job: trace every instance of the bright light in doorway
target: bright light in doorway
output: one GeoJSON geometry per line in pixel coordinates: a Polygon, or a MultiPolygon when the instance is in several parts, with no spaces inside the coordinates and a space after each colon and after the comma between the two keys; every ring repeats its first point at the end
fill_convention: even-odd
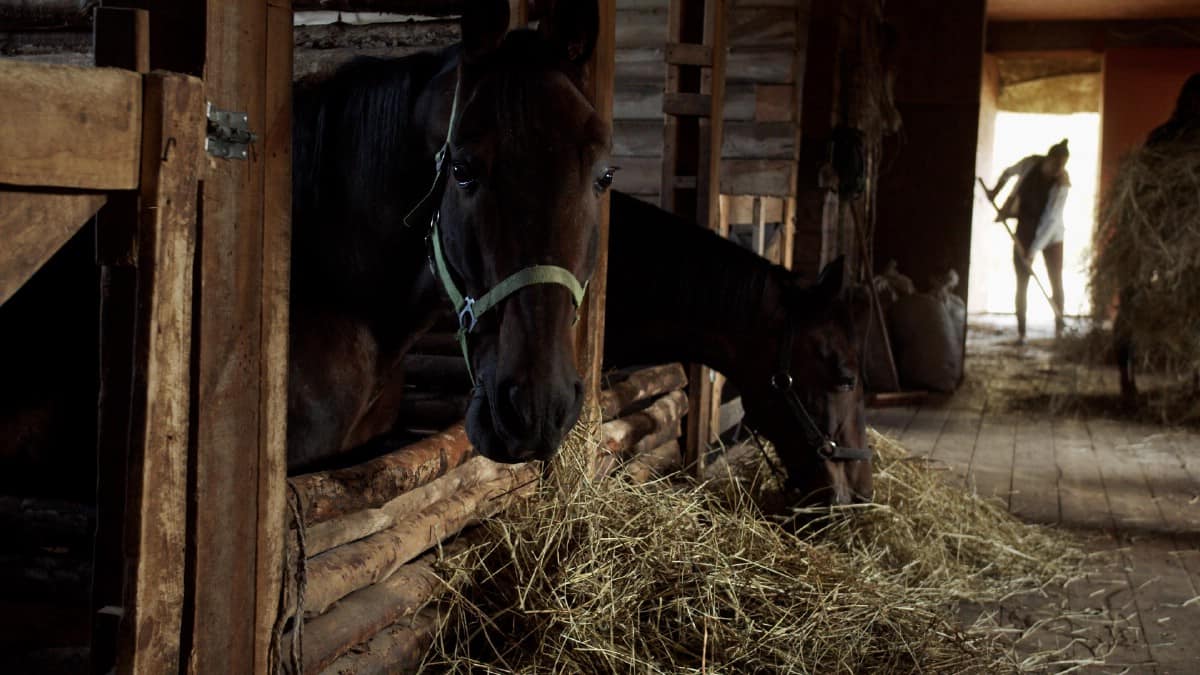
{"type": "MultiPolygon", "coordinates": [[[[1099,113],[1083,113],[1064,115],[1001,112],[996,115],[992,173],[983,177],[990,187],[1004,169],[1031,154],[1042,154],[1063,138],[1069,139],[1071,156],[1068,167],[1072,185],[1065,208],[1064,271],[1064,290],[1067,315],[1087,315],[1091,311],[1087,290],[1087,274],[1094,228],[1099,160],[1099,113]]],[[[968,306],[971,312],[1013,314],[1014,308],[1015,281],[1011,240],[1000,224],[994,222],[995,210],[977,188],[974,213],[968,306]]],[[[1028,318],[1031,323],[1053,324],[1053,310],[1032,281],[1028,293],[1028,318]]],[[[1040,254],[1035,262],[1035,270],[1049,291],[1049,283],[1040,254]]],[[[1016,180],[1011,180],[1005,191],[997,200],[1001,204],[1016,180]]],[[[1015,229],[1015,220],[1009,223],[1015,229]]]]}

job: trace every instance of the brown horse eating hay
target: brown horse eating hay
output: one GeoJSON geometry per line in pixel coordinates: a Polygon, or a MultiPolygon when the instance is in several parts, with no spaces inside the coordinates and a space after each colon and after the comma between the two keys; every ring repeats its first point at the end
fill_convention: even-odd
{"type": "Polygon", "coordinates": [[[612,367],[680,361],[702,363],[724,373],[742,394],[747,423],[772,441],[787,471],[789,484],[807,500],[843,504],[872,498],[871,463],[866,443],[864,404],[858,361],[869,315],[869,300],[857,289],[843,289],[843,271],[840,259],[826,268],[815,285],[805,285],[798,276],[717,235],[651,205],[615,191],[612,198],[605,350],[605,364],[612,367]]]}
{"type": "Polygon", "coordinates": [[[398,59],[353,61],[327,79],[299,85],[295,97],[292,318],[289,406],[289,466],[293,471],[387,431],[395,417],[395,372],[401,358],[450,297],[459,320],[462,349],[476,384],[467,415],[468,436],[481,454],[499,462],[517,462],[550,457],[579,415],[583,390],[575,366],[572,325],[597,256],[599,198],[613,180],[607,158],[611,131],[582,92],[583,69],[596,44],[599,12],[597,0],[559,0],[534,30],[508,31],[507,0],[472,2],[463,18],[462,43],[443,51],[398,59]]]}

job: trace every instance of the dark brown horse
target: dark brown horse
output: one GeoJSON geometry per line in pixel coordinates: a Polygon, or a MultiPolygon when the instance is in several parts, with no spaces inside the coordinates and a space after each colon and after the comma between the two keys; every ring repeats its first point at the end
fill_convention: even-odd
{"type": "Polygon", "coordinates": [[[870,308],[865,294],[844,287],[841,260],[825,268],[816,284],[807,285],[796,275],[731,242],[667,212],[615,191],[612,198],[605,350],[606,366],[624,366],[682,361],[705,364],[723,373],[742,394],[747,423],[772,441],[787,471],[789,484],[810,501],[841,503],[871,500],[871,462],[860,449],[867,448],[859,358],[870,308]]]}
{"type": "Polygon", "coordinates": [[[468,359],[476,383],[466,422],[474,447],[493,460],[509,463],[550,457],[579,414],[583,391],[574,363],[573,324],[584,285],[593,272],[597,251],[598,200],[613,178],[607,160],[611,132],[582,92],[583,68],[595,47],[599,13],[597,0],[559,0],[536,29],[508,32],[507,0],[479,0],[463,16],[463,42],[444,51],[391,60],[362,60],[349,63],[329,78],[299,85],[295,97],[292,329],[289,404],[289,465],[294,470],[387,431],[394,421],[399,359],[453,297],[466,336],[468,359]]]}

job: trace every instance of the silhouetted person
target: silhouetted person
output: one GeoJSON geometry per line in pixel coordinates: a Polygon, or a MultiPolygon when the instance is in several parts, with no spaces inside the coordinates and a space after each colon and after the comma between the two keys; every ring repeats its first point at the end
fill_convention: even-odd
{"type": "Polygon", "coordinates": [[[1014,217],[1018,220],[1016,235],[1019,244],[1014,246],[1014,265],[1017,279],[1015,305],[1020,340],[1024,340],[1026,333],[1027,290],[1034,258],[1038,253],[1042,253],[1052,290],[1053,301],[1056,307],[1055,336],[1061,335],[1063,327],[1064,296],[1062,276],[1063,266],[1063,240],[1065,228],[1063,212],[1070,185],[1069,176],[1065,168],[1069,157],[1068,141],[1064,139],[1043,155],[1030,155],[1004,170],[994,187],[987,193],[992,200],[1012,177],[1018,178],[1015,188],[997,214],[997,222],[1014,217]]]}

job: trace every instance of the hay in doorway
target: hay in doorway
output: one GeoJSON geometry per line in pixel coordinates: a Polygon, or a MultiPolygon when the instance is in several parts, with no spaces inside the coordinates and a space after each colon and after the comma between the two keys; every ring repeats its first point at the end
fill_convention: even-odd
{"type": "Polygon", "coordinates": [[[1186,136],[1181,140],[1136,150],[1125,157],[1107,193],[1101,213],[1090,280],[1094,310],[1099,321],[1104,321],[1115,300],[1122,298],[1121,320],[1115,330],[1129,331],[1143,365],[1180,378],[1190,378],[1200,366],[1200,141],[1186,136]]]}
{"type": "MultiPolygon", "coordinates": [[[[491,525],[495,542],[444,562],[444,574],[469,576],[471,582],[451,602],[438,644],[425,665],[433,670],[497,672],[981,672],[1000,666],[1015,667],[1001,634],[985,622],[962,628],[954,611],[962,599],[987,600],[1061,580],[1078,567],[1082,555],[1071,544],[1038,527],[1020,524],[996,506],[944,486],[928,467],[906,460],[900,447],[876,434],[878,506],[826,511],[816,524],[797,532],[770,520],[746,493],[683,481],[634,485],[622,480],[556,480],[543,497],[491,525]]],[[[586,451],[556,466],[556,473],[584,476],[586,451]]]]}

